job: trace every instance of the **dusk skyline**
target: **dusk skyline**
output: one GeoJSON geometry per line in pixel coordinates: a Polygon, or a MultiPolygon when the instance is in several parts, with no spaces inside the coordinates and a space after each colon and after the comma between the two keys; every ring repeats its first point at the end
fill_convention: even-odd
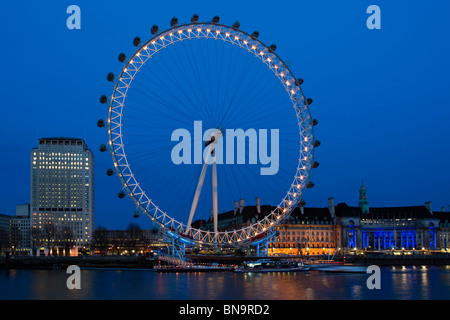
{"type": "Polygon", "coordinates": [[[283,2],[274,7],[258,2],[230,2],[225,5],[212,5],[208,2],[157,4],[135,1],[127,4],[128,14],[124,14],[122,3],[80,1],[55,3],[48,1],[26,4],[8,3],[4,6],[0,33],[4,42],[3,52],[4,74],[2,78],[3,114],[2,132],[4,139],[0,164],[5,169],[1,189],[2,214],[14,214],[16,205],[30,202],[30,150],[37,146],[39,137],[74,137],[84,139],[95,155],[95,225],[113,229],[124,229],[130,222],[139,223],[144,229],[152,226],[149,219],[133,219],[134,206],[129,199],[119,200],[116,194],[122,187],[117,177],[107,177],[105,171],[113,165],[109,154],[98,152],[99,145],[107,142],[106,132],[96,126],[97,119],[106,118],[106,109],[98,101],[101,94],[110,94],[112,89],[106,78],[107,72],[119,72],[121,65],[116,61],[119,52],[134,53],[132,41],[136,35],[149,40],[151,25],[156,24],[165,29],[174,15],[181,21],[188,21],[194,12],[208,22],[216,14],[228,25],[238,20],[246,32],[259,31],[261,41],[277,44],[277,53],[288,64],[295,75],[304,79],[303,89],[306,95],[314,99],[310,113],[320,121],[314,132],[322,144],[315,152],[315,158],[321,165],[310,174],[315,187],[305,192],[304,199],[308,207],[326,207],[328,196],[356,207],[358,200],[358,191],[364,179],[370,207],[422,205],[431,200],[434,211],[449,210],[450,152],[447,148],[450,136],[447,93],[450,45],[447,40],[450,29],[445,20],[450,4],[398,1],[394,3],[378,0],[374,2],[361,1],[309,3],[283,2]],[[76,3],[81,9],[81,30],[69,30],[66,26],[66,7],[76,3]],[[367,7],[376,3],[381,9],[381,30],[370,30],[366,27],[367,7]]]}

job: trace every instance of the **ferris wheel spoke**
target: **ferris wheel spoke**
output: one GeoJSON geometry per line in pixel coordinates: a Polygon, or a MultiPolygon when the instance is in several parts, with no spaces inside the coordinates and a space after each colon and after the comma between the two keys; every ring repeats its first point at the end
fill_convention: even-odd
{"type": "Polygon", "coordinates": [[[156,90],[152,90],[146,86],[145,91],[147,92],[151,92],[151,94],[144,93],[144,91],[139,91],[147,97],[153,100],[160,101],[161,104],[166,107],[166,111],[174,113],[172,112],[176,109],[178,113],[182,114],[186,117],[191,117],[193,113],[186,112],[187,107],[185,103],[170,89],[166,86],[162,86],[158,83],[164,83],[158,76],[154,76],[160,80],[156,82],[153,81],[152,84],[155,87],[159,87],[159,91],[165,93],[165,97],[171,97],[175,99],[172,103],[165,98],[156,90]],[[177,104],[183,107],[181,108],[177,108],[177,104]]]}
{"type": "MultiPolygon", "coordinates": [[[[194,96],[195,101],[196,102],[191,105],[196,107],[201,106],[201,111],[207,110],[206,106],[206,102],[199,95],[193,84],[194,83],[198,83],[198,79],[192,79],[188,76],[189,72],[185,68],[179,67],[186,80],[187,85],[191,90],[192,95],[194,96]]],[[[192,65],[189,54],[188,54],[186,49],[184,47],[184,57],[189,59],[189,64],[185,64],[191,66],[190,73],[191,75],[195,75],[195,70],[192,65]]],[[[178,47],[175,47],[175,52],[177,56],[174,60],[177,65],[179,65],[177,61],[182,61],[182,59],[181,55],[178,51],[178,47]]],[[[202,119],[199,117],[197,117],[197,119],[202,119]]]]}
{"type": "Polygon", "coordinates": [[[199,72],[200,69],[198,65],[196,55],[192,47],[192,45],[190,41],[189,40],[189,44],[190,54],[188,53],[186,47],[188,46],[182,46],[185,50],[186,54],[189,58],[189,62],[193,71],[193,75],[195,76],[195,80],[198,86],[203,103],[203,107],[206,112],[208,116],[208,120],[211,121],[212,117],[211,110],[211,103],[207,98],[204,90],[204,86],[202,84],[202,78],[199,72]]]}
{"type": "Polygon", "coordinates": [[[185,69],[186,68],[182,68],[178,52],[175,46],[175,53],[177,54],[177,58],[174,58],[172,54],[172,50],[169,50],[168,53],[170,56],[174,66],[176,67],[178,72],[173,72],[172,76],[174,80],[177,84],[177,88],[182,94],[184,98],[188,102],[186,107],[189,112],[196,115],[196,119],[201,119],[204,115],[204,108],[198,108],[199,104],[199,99],[192,85],[192,79],[188,75],[185,69]],[[184,78],[184,84],[180,83],[179,79],[182,75],[184,78]],[[187,85],[191,90],[190,94],[186,92],[187,85]],[[203,111],[203,114],[199,114],[198,111],[203,111]],[[194,96],[194,100],[192,100],[192,95],[194,96]]]}
{"type": "MultiPolygon", "coordinates": [[[[206,92],[207,90],[209,94],[208,102],[209,100],[209,105],[212,111],[211,116],[211,120],[214,121],[214,108],[212,108],[214,105],[213,100],[213,96],[211,84],[212,83],[211,78],[211,70],[209,58],[210,54],[206,54],[206,58],[203,52],[209,52],[209,49],[203,50],[201,48],[200,53],[201,57],[201,61],[206,61],[205,66],[205,71],[207,79],[206,83],[208,88],[207,89],[205,88],[206,92]]],[[[202,42],[206,42],[206,46],[208,47],[208,41],[200,41],[199,45],[201,46],[202,42]]]]}
{"type": "MultiPolygon", "coordinates": [[[[247,92],[240,101],[236,103],[236,107],[232,109],[232,110],[226,119],[229,119],[233,115],[238,112],[242,118],[245,118],[252,108],[248,108],[249,105],[258,105],[258,114],[261,114],[264,110],[262,107],[269,104],[267,100],[267,96],[273,92],[272,88],[268,88],[271,82],[271,78],[261,85],[261,91],[255,92],[251,95],[252,92],[247,92]]],[[[274,112],[274,110],[272,109],[268,111],[274,112]]],[[[284,103],[287,102],[283,99],[284,103]]]]}
{"type": "MultiPolygon", "coordinates": [[[[182,111],[189,114],[189,113],[197,115],[197,118],[202,117],[197,113],[200,111],[204,111],[204,108],[198,108],[198,102],[192,100],[190,96],[185,91],[185,85],[179,82],[180,75],[184,75],[182,73],[174,71],[172,68],[172,66],[179,69],[179,63],[176,62],[176,59],[172,59],[171,61],[175,61],[175,63],[168,62],[162,58],[165,69],[163,70],[161,66],[158,66],[160,72],[164,72],[169,71],[168,73],[170,74],[169,78],[173,81],[174,87],[178,92],[174,93],[171,91],[167,93],[176,99],[180,106],[182,106],[182,111]],[[178,93],[182,93],[182,95],[188,103],[185,103],[178,93]]],[[[186,76],[185,83],[189,83],[193,80],[186,76]]],[[[171,50],[168,50],[168,55],[172,57],[171,54],[171,50]]],[[[159,82],[164,83],[157,75],[159,82]]],[[[171,90],[168,87],[167,90],[171,90]]]]}
{"type": "MultiPolygon", "coordinates": [[[[222,69],[223,63],[219,63],[219,51],[220,53],[221,51],[222,55],[220,62],[223,58],[223,50],[218,51],[218,43],[220,42],[215,41],[214,44],[215,51],[216,67],[216,73],[215,71],[216,77],[216,90],[215,105],[218,106],[219,104],[219,99],[221,92],[220,87],[221,89],[221,79],[222,69]]],[[[220,123],[218,127],[221,127],[220,123]]]]}
{"type": "MultiPolygon", "coordinates": [[[[234,104],[236,104],[237,107],[233,109],[240,109],[241,106],[235,102],[235,99],[239,90],[240,87],[241,89],[241,86],[235,86],[235,88],[231,98],[230,97],[230,101],[227,104],[226,110],[225,111],[223,115],[221,120],[225,123],[226,123],[228,113],[234,104]]],[[[243,76],[242,81],[245,81],[246,76],[250,73],[244,73],[244,78],[243,76]]]]}
{"type": "MultiPolygon", "coordinates": [[[[280,116],[289,117],[289,115],[295,115],[294,110],[289,110],[284,112],[280,112],[285,108],[279,108],[288,103],[287,99],[280,99],[275,95],[269,96],[274,90],[271,88],[267,88],[265,85],[264,88],[263,94],[258,93],[255,98],[243,100],[239,103],[241,110],[239,118],[246,119],[251,118],[249,119],[253,120],[257,118],[263,119],[267,121],[267,117],[271,117],[269,118],[274,121],[274,117],[280,116]],[[251,105],[258,105],[258,114],[252,111],[251,105]]],[[[247,94],[246,96],[248,97],[251,95],[247,94]]],[[[233,111],[236,112],[237,108],[233,111]]]]}
{"type": "MultiPolygon", "coordinates": [[[[240,85],[236,85],[236,84],[240,84],[239,77],[236,75],[241,73],[237,72],[237,71],[236,65],[237,67],[237,63],[233,63],[236,61],[235,54],[236,50],[232,50],[231,54],[228,55],[228,65],[230,65],[234,68],[229,68],[227,71],[228,81],[226,81],[226,86],[221,104],[223,106],[227,105],[227,103],[229,100],[230,87],[234,82],[235,86],[235,90],[240,85]]],[[[239,70],[238,71],[243,71],[241,70],[237,69],[239,70]]],[[[233,96],[230,98],[233,99],[233,96]]],[[[226,110],[225,113],[227,112],[226,110]]]]}
{"type": "MultiPolygon", "coordinates": [[[[270,117],[271,120],[270,127],[274,128],[278,127],[279,128],[283,128],[283,121],[285,125],[288,114],[280,113],[281,112],[275,113],[268,109],[264,110],[257,114],[245,112],[245,107],[243,108],[244,112],[242,114],[242,119],[246,119],[245,124],[247,127],[254,128],[260,127],[263,124],[267,124],[267,117],[270,117]],[[277,120],[281,120],[278,123],[277,120]]],[[[277,103],[271,104],[269,105],[275,109],[285,104],[284,100],[277,103]]],[[[245,122],[240,118],[236,118],[233,123],[234,127],[241,127],[235,123],[241,123],[245,122]]]]}
{"type": "MultiPolygon", "coordinates": [[[[167,110],[167,114],[170,114],[169,111],[173,109],[173,104],[172,104],[157,94],[149,94],[148,90],[142,90],[138,88],[134,88],[134,90],[149,99],[163,106],[167,110]]],[[[186,117],[187,117],[191,116],[188,113],[182,112],[186,117]]],[[[173,117],[173,113],[172,112],[172,116],[168,115],[168,117],[171,117],[174,119],[177,119],[173,117]]]]}
{"type": "MultiPolygon", "coordinates": [[[[247,85],[245,89],[243,90],[244,86],[242,85],[239,86],[240,91],[243,92],[240,99],[233,100],[232,99],[228,105],[228,106],[221,119],[222,123],[226,123],[229,118],[236,112],[240,113],[245,111],[245,108],[243,108],[241,101],[247,98],[249,95],[250,90],[251,86],[251,81],[247,81],[246,85],[247,85]],[[232,112],[229,112],[231,108],[232,112]],[[231,107],[233,106],[234,108],[231,107]]],[[[244,79],[245,81],[245,77],[251,73],[249,69],[245,74],[244,79]]],[[[255,64],[251,64],[252,68],[255,64]]],[[[257,79],[257,75],[253,78],[257,79]]]]}
{"type": "MultiPolygon", "coordinates": [[[[185,121],[179,118],[174,117],[173,113],[168,112],[164,110],[169,110],[170,106],[166,106],[158,101],[156,103],[166,108],[156,108],[154,104],[145,103],[138,99],[132,96],[127,97],[133,103],[127,104],[126,109],[132,109],[139,112],[141,115],[141,117],[135,117],[134,119],[141,121],[145,121],[145,119],[152,119],[155,115],[160,117],[169,118],[175,121],[185,121]],[[142,115],[153,115],[153,117],[148,117],[144,119],[142,115]]],[[[157,124],[162,125],[162,122],[157,124]]]]}

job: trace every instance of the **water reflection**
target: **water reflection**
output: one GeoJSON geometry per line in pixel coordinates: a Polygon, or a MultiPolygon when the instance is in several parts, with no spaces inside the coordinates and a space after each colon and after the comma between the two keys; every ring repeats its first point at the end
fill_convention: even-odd
{"type": "Polygon", "coordinates": [[[260,300],[279,300],[356,299],[450,299],[450,267],[413,267],[402,266],[381,268],[381,290],[369,290],[366,285],[369,274],[332,274],[313,272],[287,273],[251,273],[241,274],[229,272],[207,273],[158,273],[150,271],[88,270],[81,270],[81,290],[69,290],[66,286],[67,274],[62,270],[1,270],[0,283],[0,299],[134,299],[169,300],[173,299],[188,300],[260,300]]]}

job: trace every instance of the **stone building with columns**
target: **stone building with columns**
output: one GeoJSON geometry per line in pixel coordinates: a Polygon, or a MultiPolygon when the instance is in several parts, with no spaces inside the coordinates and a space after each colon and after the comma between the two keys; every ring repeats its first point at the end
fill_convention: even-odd
{"type": "MultiPolygon", "coordinates": [[[[336,223],[332,205],[327,208],[311,208],[302,206],[294,209],[289,218],[282,224],[277,227],[278,231],[278,235],[275,240],[270,246],[269,253],[273,255],[317,255],[326,254],[333,255],[339,246],[340,241],[340,228],[336,223]]],[[[330,197],[330,203],[334,200],[330,197]]]]}
{"type": "MultiPolygon", "coordinates": [[[[336,225],[336,221],[334,213],[334,200],[330,198],[329,203],[329,207],[319,208],[314,208],[306,207],[302,204],[294,209],[289,218],[277,227],[277,235],[269,245],[268,251],[269,255],[304,255],[333,254],[340,243],[340,238],[339,226],[336,225]]],[[[235,201],[233,210],[219,214],[218,217],[218,231],[242,228],[248,226],[257,222],[272,212],[276,208],[273,206],[260,204],[260,199],[256,197],[256,205],[246,206],[245,200],[235,201]]],[[[208,230],[213,230],[213,219],[209,218],[207,221],[201,220],[196,221],[191,225],[208,230]]]]}
{"type": "MultiPolygon", "coordinates": [[[[289,218],[277,227],[277,237],[269,244],[269,255],[302,255],[333,254],[340,249],[341,254],[351,251],[362,250],[382,251],[387,250],[447,250],[450,233],[450,213],[443,208],[438,212],[433,212],[431,202],[427,202],[423,205],[394,207],[370,207],[367,195],[367,190],[363,184],[359,191],[359,197],[358,206],[349,206],[345,202],[335,205],[334,198],[328,198],[328,207],[315,208],[307,207],[302,203],[294,209],[289,218]]],[[[234,210],[220,214],[218,225],[220,230],[245,227],[261,219],[275,208],[269,205],[260,205],[260,201],[257,197],[256,206],[245,206],[245,200],[235,201],[234,210]]],[[[197,221],[193,223],[199,227],[211,230],[213,221],[210,219],[206,221],[197,221]]]]}
{"type": "Polygon", "coordinates": [[[340,226],[342,236],[341,241],[341,245],[343,249],[384,250],[400,249],[411,250],[429,249],[433,250],[441,248],[439,241],[439,237],[441,218],[433,213],[430,202],[425,203],[425,205],[397,207],[369,207],[365,188],[362,184],[360,191],[359,207],[355,207],[349,206],[345,203],[338,204],[335,209],[336,215],[336,223],[340,226]]]}
{"type": "Polygon", "coordinates": [[[436,240],[438,247],[447,251],[449,250],[450,227],[450,212],[449,212],[444,208],[446,207],[441,207],[441,211],[433,211],[433,216],[437,217],[439,220],[439,224],[437,240],[436,240]]]}

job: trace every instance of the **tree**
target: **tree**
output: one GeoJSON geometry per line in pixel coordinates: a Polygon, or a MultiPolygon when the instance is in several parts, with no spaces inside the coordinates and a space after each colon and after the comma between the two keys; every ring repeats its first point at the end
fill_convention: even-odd
{"type": "Polygon", "coordinates": [[[16,226],[12,225],[14,226],[11,226],[10,235],[10,242],[9,244],[12,250],[12,254],[14,254],[16,249],[22,245],[22,235],[20,229],[16,226]]]}
{"type": "Polygon", "coordinates": [[[33,255],[37,254],[36,253],[36,250],[43,245],[43,242],[44,236],[42,231],[41,228],[34,226],[33,226],[31,234],[32,234],[32,243],[33,255]]]}
{"type": "Polygon", "coordinates": [[[127,246],[130,252],[134,250],[135,251],[139,251],[139,250],[144,242],[145,245],[144,233],[142,229],[139,225],[134,223],[130,223],[127,227],[126,232],[126,237],[128,241],[127,246]]]}
{"type": "Polygon", "coordinates": [[[7,230],[1,229],[0,230],[0,253],[2,253],[4,251],[8,250],[10,245],[9,240],[9,235],[7,230]]]}
{"type": "Polygon", "coordinates": [[[55,227],[52,222],[50,222],[44,226],[43,231],[43,237],[45,244],[49,250],[49,254],[51,254],[52,249],[54,246],[55,241],[57,232],[55,227]]]}
{"type": "Polygon", "coordinates": [[[74,232],[70,227],[66,226],[61,229],[61,231],[57,233],[56,237],[59,245],[65,250],[65,255],[69,255],[69,250],[73,247],[74,243],[75,236],[74,232]]]}
{"type": "Polygon", "coordinates": [[[105,254],[108,250],[110,242],[108,238],[108,233],[106,228],[102,226],[99,226],[95,229],[94,234],[94,244],[93,246],[95,251],[97,251],[101,254],[105,254]]]}

